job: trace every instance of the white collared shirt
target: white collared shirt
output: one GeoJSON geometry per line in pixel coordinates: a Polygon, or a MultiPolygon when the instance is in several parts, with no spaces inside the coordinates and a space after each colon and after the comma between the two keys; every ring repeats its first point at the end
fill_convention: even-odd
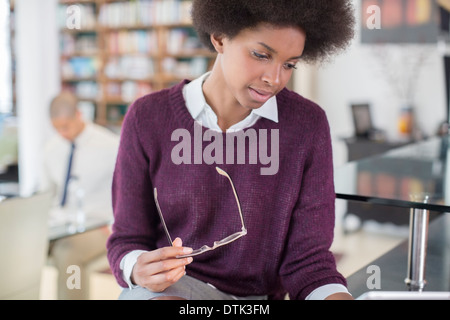
{"type": "MultiPolygon", "coordinates": [[[[183,89],[183,95],[185,99],[187,108],[193,118],[209,129],[221,132],[222,131],[219,126],[217,117],[211,107],[207,103],[202,88],[204,82],[210,74],[209,72],[185,85],[183,89]]],[[[252,110],[249,116],[238,123],[230,127],[226,132],[231,132],[241,130],[252,126],[262,117],[278,123],[278,109],[276,97],[271,97],[264,105],[257,109],[252,110]]]]}
{"type": "MultiPolygon", "coordinates": [[[[222,132],[218,124],[217,116],[207,103],[202,88],[204,82],[210,74],[210,71],[184,86],[183,90],[183,94],[186,104],[187,109],[193,118],[207,128],[213,130],[222,132]]],[[[242,130],[255,124],[261,118],[265,118],[278,123],[278,107],[276,97],[271,97],[264,105],[257,109],[252,110],[249,116],[238,123],[230,127],[227,132],[242,130]]],[[[123,277],[131,289],[137,287],[131,281],[131,274],[138,257],[146,251],[137,250],[129,253],[121,260],[120,267],[123,271],[123,277]]],[[[348,293],[347,288],[340,284],[328,284],[314,290],[306,299],[309,300],[322,300],[332,294],[342,292],[348,293]]]]}
{"type": "MultiPolygon", "coordinates": [[[[112,179],[116,161],[120,136],[101,126],[93,123],[87,122],[83,131],[76,137],[75,142],[76,146],[71,174],[78,178],[79,185],[84,191],[84,209],[89,215],[103,217],[112,218],[111,191],[112,179]]],[[[56,209],[59,204],[64,187],[67,170],[67,164],[71,143],[56,133],[45,145],[42,161],[42,169],[40,173],[40,190],[51,190],[55,192],[54,205],[56,209]]]]}

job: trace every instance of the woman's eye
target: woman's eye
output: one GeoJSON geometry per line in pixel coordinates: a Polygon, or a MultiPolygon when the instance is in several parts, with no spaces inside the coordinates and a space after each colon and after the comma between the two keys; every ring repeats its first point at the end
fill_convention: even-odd
{"type": "Polygon", "coordinates": [[[268,60],[269,58],[270,57],[264,54],[259,53],[255,51],[252,51],[253,56],[257,58],[257,59],[264,60],[268,60]]]}
{"type": "Polygon", "coordinates": [[[285,66],[285,68],[290,70],[291,69],[297,69],[297,68],[296,64],[288,63],[286,63],[285,66]]]}

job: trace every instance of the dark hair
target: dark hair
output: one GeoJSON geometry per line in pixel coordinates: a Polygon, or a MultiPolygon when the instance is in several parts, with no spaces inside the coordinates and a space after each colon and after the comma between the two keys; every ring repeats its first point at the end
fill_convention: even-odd
{"type": "Polygon", "coordinates": [[[254,27],[261,23],[266,23],[283,27],[292,26],[299,27],[306,32],[306,43],[302,58],[306,62],[324,61],[336,53],[346,48],[353,38],[355,21],[354,10],[351,0],[194,0],[192,10],[193,23],[201,41],[210,50],[215,51],[210,39],[210,34],[221,34],[231,38],[235,37],[241,30],[254,27]]]}

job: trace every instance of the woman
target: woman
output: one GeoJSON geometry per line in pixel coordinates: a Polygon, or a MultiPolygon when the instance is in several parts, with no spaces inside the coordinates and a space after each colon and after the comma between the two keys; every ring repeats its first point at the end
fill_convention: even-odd
{"type": "Polygon", "coordinates": [[[350,299],[343,276],[337,272],[334,258],[329,249],[333,240],[335,200],[330,132],[324,111],[314,103],[285,88],[298,63],[324,61],[347,46],[353,36],[354,17],[351,1],[284,0],[246,1],[199,0],[193,2],[192,14],[195,28],[205,45],[218,54],[212,71],[191,82],[186,80],[171,88],[138,99],[129,109],[123,126],[122,137],[113,184],[113,202],[115,217],[113,232],[108,242],[108,254],[112,270],[123,290],[122,299],[250,299],[283,298],[287,292],[291,299],[350,299]],[[211,248],[216,240],[223,245],[194,256],[188,256],[203,246],[211,248]]]}

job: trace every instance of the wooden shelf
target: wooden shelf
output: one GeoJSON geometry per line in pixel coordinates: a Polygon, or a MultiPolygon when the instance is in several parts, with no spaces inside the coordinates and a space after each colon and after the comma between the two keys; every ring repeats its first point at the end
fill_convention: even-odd
{"type": "Polygon", "coordinates": [[[79,89],[97,91],[96,99],[80,99],[92,103],[95,108],[95,122],[110,127],[120,126],[124,115],[131,102],[143,95],[166,88],[186,78],[193,79],[210,69],[215,59],[216,55],[201,47],[190,23],[186,22],[187,6],[191,4],[191,0],[167,1],[153,0],[154,6],[165,6],[163,11],[171,15],[166,17],[156,14],[158,8],[153,11],[137,10],[142,5],[148,9],[152,1],[96,0],[85,1],[67,0],[59,0],[60,12],[64,13],[65,7],[71,5],[90,6],[89,12],[95,15],[95,27],[78,30],[60,26],[62,40],[61,60],[66,68],[73,68],[73,77],[64,77],[61,69],[61,80],[64,87],[71,87],[75,94],[79,89]],[[83,59],[90,64],[89,69],[95,76],[84,77],[76,76],[83,59]],[[87,52],[77,46],[84,41],[92,45],[95,36],[95,52],[91,46],[87,52]],[[169,50],[168,41],[180,41],[174,45],[177,50],[169,50]],[[173,21],[172,16],[180,16],[181,21],[173,21]],[[169,6],[175,6],[168,12],[169,6]],[[114,40],[118,43],[109,43],[114,40]]]}
{"type": "Polygon", "coordinates": [[[96,33],[100,32],[101,28],[95,27],[93,28],[86,28],[74,29],[64,28],[60,28],[59,32],[64,33],[72,34],[89,33],[96,33]]]}

